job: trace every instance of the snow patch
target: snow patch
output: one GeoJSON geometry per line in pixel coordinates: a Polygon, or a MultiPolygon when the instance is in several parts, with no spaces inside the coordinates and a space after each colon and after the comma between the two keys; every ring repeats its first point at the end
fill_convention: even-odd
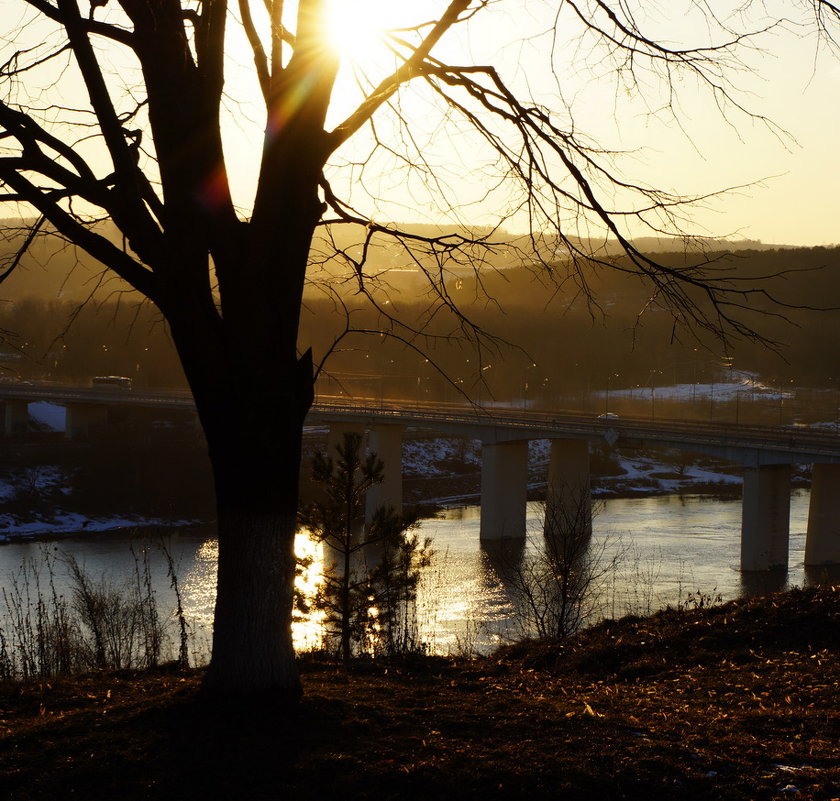
{"type": "Polygon", "coordinates": [[[64,432],[66,429],[66,407],[47,402],[34,402],[29,404],[29,416],[36,422],[52,431],[59,432],[64,432]]]}
{"type": "Polygon", "coordinates": [[[729,372],[733,380],[701,384],[681,384],[666,386],[641,386],[604,390],[593,394],[599,397],[649,399],[652,393],[657,399],[682,401],[709,398],[722,400],[733,399],[748,392],[750,396],[773,400],[794,398],[794,392],[765,384],[758,380],[757,374],[746,371],[733,369],[729,372]]]}
{"type": "Polygon", "coordinates": [[[179,527],[193,525],[199,521],[191,520],[171,520],[159,518],[124,517],[91,518],[75,513],[59,512],[47,517],[40,517],[34,520],[21,521],[10,515],[0,515],[0,542],[8,541],[14,538],[18,538],[89,532],[102,532],[128,528],[147,527],[179,527]]]}
{"type": "Polygon", "coordinates": [[[455,461],[469,465],[480,465],[480,455],[481,445],[480,441],[457,438],[442,438],[414,439],[404,441],[402,450],[403,472],[407,477],[438,477],[452,473],[451,464],[448,468],[446,463],[455,461]]]}

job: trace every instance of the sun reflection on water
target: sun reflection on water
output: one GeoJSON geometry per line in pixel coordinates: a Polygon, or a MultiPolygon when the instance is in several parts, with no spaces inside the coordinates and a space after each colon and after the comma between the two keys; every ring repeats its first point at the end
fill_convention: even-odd
{"type": "MultiPolygon", "coordinates": [[[[741,502],[665,496],[608,501],[594,522],[594,543],[606,541],[611,549],[605,555],[626,554],[602,589],[598,609],[610,617],[648,612],[680,601],[681,593],[699,591],[731,598],[748,591],[738,567],[741,502]]],[[[419,535],[431,537],[436,554],[430,568],[424,570],[418,588],[416,637],[428,651],[439,654],[486,653],[499,643],[522,635],[522,621],[518,618],[504,559],[480,543],[478,510],[458,510],[422,522],[419,535]]],[[[183,604],[194,635],[196,662],[209,655],[216,585],[217,541],[208,538],[187,555],[179,572],[183,604]]],[[[302,532],[296,539],[296,552],[306,562],[296,584],[303,596],[311,598],[330,556],[324,547],[302,532]]],[[[805,493],[791,497],[791,567],[784,580],[790,584],[805,584],[802,562],[809,496],[805,493]]],[[[325,612],[296,613],[293,625],[293,643],[299,652],[323,646],[325,612]]],[[[523,546],[525,554],[532,553],[542,539],[533,508],[529,507],[529,519],[536,527],[523,546]]]]}
{"type": "MultiPolygon", "coordinates": [[[[217,581],[218,541],[215,537],[205,540],[198,548],[194,559],[181,583],[182,601],[193,630],[195,648],[201,653],[205,651],[209,657],[217,581]]],[[[324,569],[324,557],[322,545],[311,538],[308,532],[297,533],[295,540],[295,552],[301,564],[296,579],[296,589],[303,599],[311,603],[324,569]]],[[[304,614],[296,610],[293,620],[292,631],[294,647],[299,651],[311,650],[319,647],[323,638],[324,624],[324,613],[313,609],[304,614]]]]}
{"type": "Polygon", "coordinates": [[[293,619],[292,634],[294,647],[299,652],[318,648],[323,642],[325,612],[311,608],[316,591],[324,571],[325,562],[323,544],[315,541],[306,530],[298,533],[295,539],[295,552],[300,564],[295,585],[296,591],[309,608],[306,612],[296,611],[293,619]]]}

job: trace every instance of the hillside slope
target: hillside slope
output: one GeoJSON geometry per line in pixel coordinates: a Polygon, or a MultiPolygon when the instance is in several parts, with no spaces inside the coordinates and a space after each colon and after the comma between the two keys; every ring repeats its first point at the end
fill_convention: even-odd
{"type": "Polygon", "coordinates": [[[419,659],[410,664],[357,664],[349,672],[318,662],[303,665],[306,698],[291,719],[273,710],[269,699],[224,707],[205,703],[199,693],[200,674],[166,671],[90,675],[79,680],[0,688],[0,782],[9,801],[67,798],[174,799],[409,799],[430,797],[466,801],[496,799],[728,799],[836,799],[840,794],[840,637],[840,587],[733,602],[723,606],[673,610],[648,618],[606,623],[562,645],[520,645],[483,660],[419,659]]]}

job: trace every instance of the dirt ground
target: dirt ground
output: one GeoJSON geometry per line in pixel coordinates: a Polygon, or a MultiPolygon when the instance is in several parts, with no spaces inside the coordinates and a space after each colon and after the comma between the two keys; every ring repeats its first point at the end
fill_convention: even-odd
{"type": "Polygon", "coordinates": [[[348,671],[315,660],[301,664],[306,695],[296,711],[282,712],[265,699],[221,705],[200,693],[201,671],[180,672],[168,668],[136,673],[105,673],[46,683],[0,686],[0,799],[244,799],[580,799],[840,799],[840,588],[791,592],[700,609],[663,611],[650,618],[607,622],[564,643],[521,644],[479,660],[418,659],[409,664],[358,663],[348,671]]]}

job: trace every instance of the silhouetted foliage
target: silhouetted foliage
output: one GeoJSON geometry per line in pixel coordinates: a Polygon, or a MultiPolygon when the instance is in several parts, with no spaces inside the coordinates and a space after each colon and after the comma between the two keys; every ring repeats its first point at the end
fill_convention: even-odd
{"type": "Polygon", "coordinates": [[[362,455],[361,436],[347,433],[336,449],[336,458],[316,452],[313,462],[313,480],[321,486],[324,498],[303,508],[300,515],[301,524],[326,546],[326,569],[314,602],[316,608],[325,611],[326,640],[337,644],[336,650],[346,664],[356,652],[396,654],[419,648],[414,617],[414,604],[421,571],[430,564],[432,553],[429,539],[422,540],[410,531],[416,527],[418,520],[415,514],[400,514],[389,507],[376,508],[369,521],[365,522],[365,497],[368,490],[383,479],[383,463],[374,452],[362,455]]]}

